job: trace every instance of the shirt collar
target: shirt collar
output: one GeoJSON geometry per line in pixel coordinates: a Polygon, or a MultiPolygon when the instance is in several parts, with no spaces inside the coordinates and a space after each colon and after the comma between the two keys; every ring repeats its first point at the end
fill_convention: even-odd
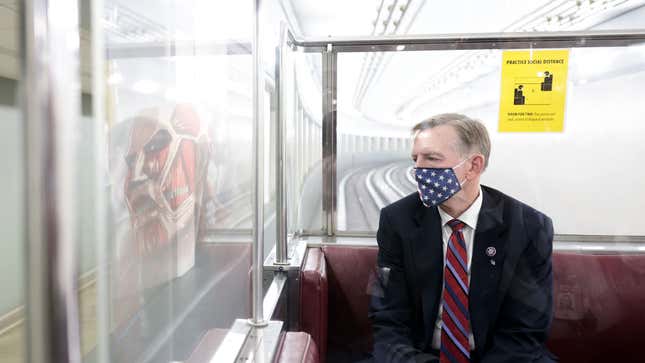
{"type": "MultiPolygon", "coordinates": [[[[481,209],[483,199],[481,187],[480,187],[478,196],[468,209],[463,212],[457,219],[458,219],[474,230],[476,229],[479,213],[481,209]]],[[[441,207],[437,207],[441,218],[442,226],[446,226],[445,225],[454,218],[444,211],[441,207]]]]}

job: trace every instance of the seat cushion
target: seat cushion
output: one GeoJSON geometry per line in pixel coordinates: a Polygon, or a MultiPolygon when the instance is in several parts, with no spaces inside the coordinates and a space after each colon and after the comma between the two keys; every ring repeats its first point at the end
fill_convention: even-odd
{"type": "Polygon", "coordinates": [[[308,333],[300,332],[288,332],[283,335],[283,338],[278,351],[277,357],[274,361],[277,363],[319,363],[320,361],[316,344],[308,333]]]}

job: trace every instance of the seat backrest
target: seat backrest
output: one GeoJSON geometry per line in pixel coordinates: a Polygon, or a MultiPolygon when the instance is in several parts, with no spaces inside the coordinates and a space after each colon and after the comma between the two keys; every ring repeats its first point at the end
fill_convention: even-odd
{"type": "Polygon", "coordinates": [[[638,254],[626,255],[601,255],[570,253],[554,253],[553,259],[554,279],[554,317],[548,343],[549,348],[564,361],[587,362],[606,362],[610,361],[631,362],[642,362],[642,348],[645,344],[645,264],[645,255],[638,254]]]}
{"type": "Polygon", "coordinates": [[[373,274],[376,263],[377,248],[371,247],[325,246],[323,250],[327,264],[327,271],[329,283],[329,328],[328,341],[330,354],[341,351],[350,354],[356,353],[359,359],[361,354],[371,352],[372,348],[372,336],[371,325],[367,317],[369,304],[368,287],[368,282],[373,274]]]}
{"type": "MultiPolygon", "coordinates": [[[[554,286],[554,317],[547,345],[563,362],[603,362],[612,361],[631,362],[642,361],[641,347],[645,346],[645,267],[645,254],[605,255],[555,252],[553,256],[554,286]]],[[[367,316],[369,301],[367,290],[376,263],[377,247],[324,246],[322,250],[325,256],[329,290],[328,295],[328,340],[330,359],[333,350],[360,353],[371,351],[372,335],[370,324],[367,316]]],[[[311,319],[305,315],[303,319],[311,319]]]]}
{"type": "Polygon", "coordinates": [[[323,251],[319,248],[309,248],[301,270],[300,295],[300,329],[308,333],[318,346],[319,357],[321,362],[326,362],[328,327],[328,283],[327,266],[323,251]]]}

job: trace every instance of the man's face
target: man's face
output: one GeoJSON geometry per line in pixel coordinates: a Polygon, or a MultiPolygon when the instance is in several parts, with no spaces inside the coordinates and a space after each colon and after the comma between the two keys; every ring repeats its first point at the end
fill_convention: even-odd
{"type": "MultiPolygon", "coordinates": [[[[458,142],[458,137],[453,127],[448,125],[441,125],[436,127],[419,132],[415,138],[412,150],[412,158],[415,163],[415,167],[432,168],[452,168],[463,160],[457,148],[458,142]]],[[[460,176],[463,171],[455,170],[460,176]]]]}

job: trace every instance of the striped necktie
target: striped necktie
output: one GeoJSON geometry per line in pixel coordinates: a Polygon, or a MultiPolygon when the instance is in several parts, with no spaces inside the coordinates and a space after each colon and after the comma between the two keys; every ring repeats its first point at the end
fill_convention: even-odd
{"type": "Polygon", "coordinates": [[[454,219],[448,222],[453,231],[449,239],[446,254],[446,261],[444,271],[444,289],[442,299],[442,311],[440,363],[470,363],[470,352],[469,337],[471,330],[468,303],[469,284],[467,273],[467,253],[465,241],[462,231],[465,225],[461,220],[454,219]]]}

